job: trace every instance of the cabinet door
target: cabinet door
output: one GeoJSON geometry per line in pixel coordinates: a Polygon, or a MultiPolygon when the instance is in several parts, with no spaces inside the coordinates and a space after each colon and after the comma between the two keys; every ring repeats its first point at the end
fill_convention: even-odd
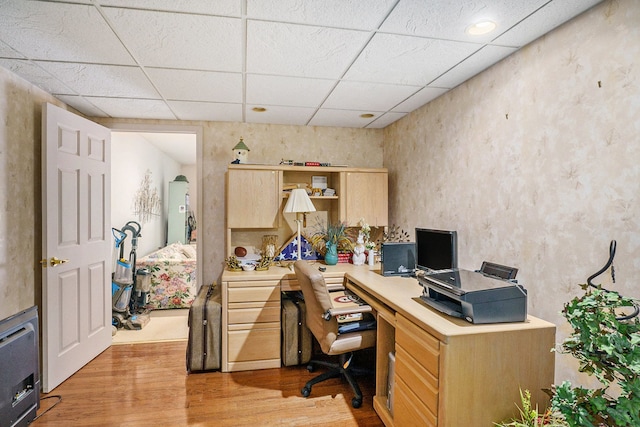
{"type": "Polygon", "coordinates": [[[229,170],[227,180],[227,228],[273,228],[278,226],[278,217],[281,199],[279,172],[271,170],[229,170]]]}
{"type": "Polygon", "coordinates": [[[345,172],[343,196],[344,202],[342,205],[344,208],[341,213],[341,219],[348,222],[349,226],[356,226],[361,218],[364,218],[369,225],[374,226],[388,226],[388,174],[385,172],[345,172]]]}

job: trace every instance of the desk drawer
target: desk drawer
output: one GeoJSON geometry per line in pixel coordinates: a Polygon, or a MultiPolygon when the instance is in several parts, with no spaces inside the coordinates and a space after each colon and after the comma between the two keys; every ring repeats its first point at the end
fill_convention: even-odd
{"type": "Polygon", "coordinates": [[[439,376],[439,348],[440,344],[439,340],[420,328],[410,321],[401,315],[397,315],[396,332],[396,343],[400,346],[417,361],[418,365],[423,367],[427,370],[437,379],[439,376]]]}
{"type": "MultiPolygon", "coordinates": [[[[325,283],[329,291],[342,290],[344,289],[344,277],[325,277],[325,283]]],[[[300,286],[298,280],[294,277],[286,277],[281,280],[281,290],[286,291],[295,291],[300,290],[300,286]]]]}
{"type": "Polygon", "coordinates": [[[228,360],[231,362],[256,361],[280,358],[280,331],[279,324],[274,324],[275,327],[257,328],[242,330],[236,330],[228,331],[228,360]]]}
{"type": "Polygon", "coordinates": [[[419,426],[437,427],[437,418],[418,398],[400,378],[396,377],[394,388],[394,425],[399,426],[419,426]]]}
{"type": "Polygon", "coordinates": [[[246,302],[255,301],[280,301],[280,291],[279,287],[272,286],[270,287],[254,286],[256,287],[230,288],[227,290],[228,294],[228,303],[246,302]]]}
{"type": "Polygon", "coordinates": [[[436,378],[421,365],[398,344],[396,347],[396,355],[395,372],[396,378],[400,378],[406,385],[418,397],[420,401],[426,405],[433,414],[438,414],[438,379],[436,378]]]}
{"type": "Polygon", "coordinates": [[[233,308],[228,309],[228,324],[241,324],[261,322],[276,322],[280,321],[281,307],[279,300],[274,302],[258,303],[261,305],[257,307],[233,308]]]}

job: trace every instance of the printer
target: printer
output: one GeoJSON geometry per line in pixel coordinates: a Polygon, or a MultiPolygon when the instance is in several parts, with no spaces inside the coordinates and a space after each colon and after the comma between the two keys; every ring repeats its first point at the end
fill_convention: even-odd
{"type": "Polygon", "coordinates": [[[446,314],[464,319],[475,324],[479,324],[526,321],[527,315],[527,291],[514,280],[508,280],[484,274],[480,272],[461,269],[451,269],[431,272],[418,272],[417,277],[419,282],[423,287],[423,294],[416,300],[446,314]]]}

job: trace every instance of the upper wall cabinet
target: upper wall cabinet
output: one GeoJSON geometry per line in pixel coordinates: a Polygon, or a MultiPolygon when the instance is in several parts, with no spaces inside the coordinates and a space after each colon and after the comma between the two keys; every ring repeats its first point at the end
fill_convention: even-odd
{"type": "Polygon", "coordinates": [[[281,199],[281,172],[271,169],[244,169],[234,170],[230,168],[227,177],[227,228],[278,228],[279,211],[281,199]]]}
{"type": "Polygon", "coordinates": [[[238,245],[260,247],[262,236],[266,234],[284,234],[279,233],[286,224],[281,212],[289,195],[288,190],[296,187],[311,188],[315,185],[321,185],[335,190],[335,194],[326,195],[322,192],[312,195],[311,199],[317,211],[324,211],[331,222],[342,221],[347,222],[349,226],[357,226],[360,219],[364,218],[371,226],[383,227],[388,225],[388,174],[386,169],[305,166],[230,164],[227,175],[226,238],[227,256],[233,254],[233,249],[238,245]]]}
{"type": "Polygon", "coordinates": [[[340,216],[342,220],[347,222],[349,226],[357,226],[362,217],[371,226],[383,227],[388,225],[388,173],[377,171],[366,172],[360,171],[353,171],[351,172],[343,172],[343,191],[344,195],[341,199],[341,211],[340,216]]]}

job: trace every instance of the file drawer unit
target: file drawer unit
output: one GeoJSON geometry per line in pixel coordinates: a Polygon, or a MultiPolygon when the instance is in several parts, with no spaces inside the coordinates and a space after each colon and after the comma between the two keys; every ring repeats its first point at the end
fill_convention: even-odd
{"type": "Polygon", "coordinates": [[[397,316],[396,339],[395,392],[395,424],[400,425],[411,425],[411,420],[420,419],[423,425],[430,426],[437,426],[438,401],[439,357],[440,341],[402,316],[397,316]]]}
{"type": "Polygon", "coordinates": [[[223,306],[227,310],[223,310],[222,333],[223,341],[222,368],[223,372],[271,368],[277,368],[281,366],[280,353],[280,287],[279,280],[253,280],[249,281],[222,281],[223,306]]]}

